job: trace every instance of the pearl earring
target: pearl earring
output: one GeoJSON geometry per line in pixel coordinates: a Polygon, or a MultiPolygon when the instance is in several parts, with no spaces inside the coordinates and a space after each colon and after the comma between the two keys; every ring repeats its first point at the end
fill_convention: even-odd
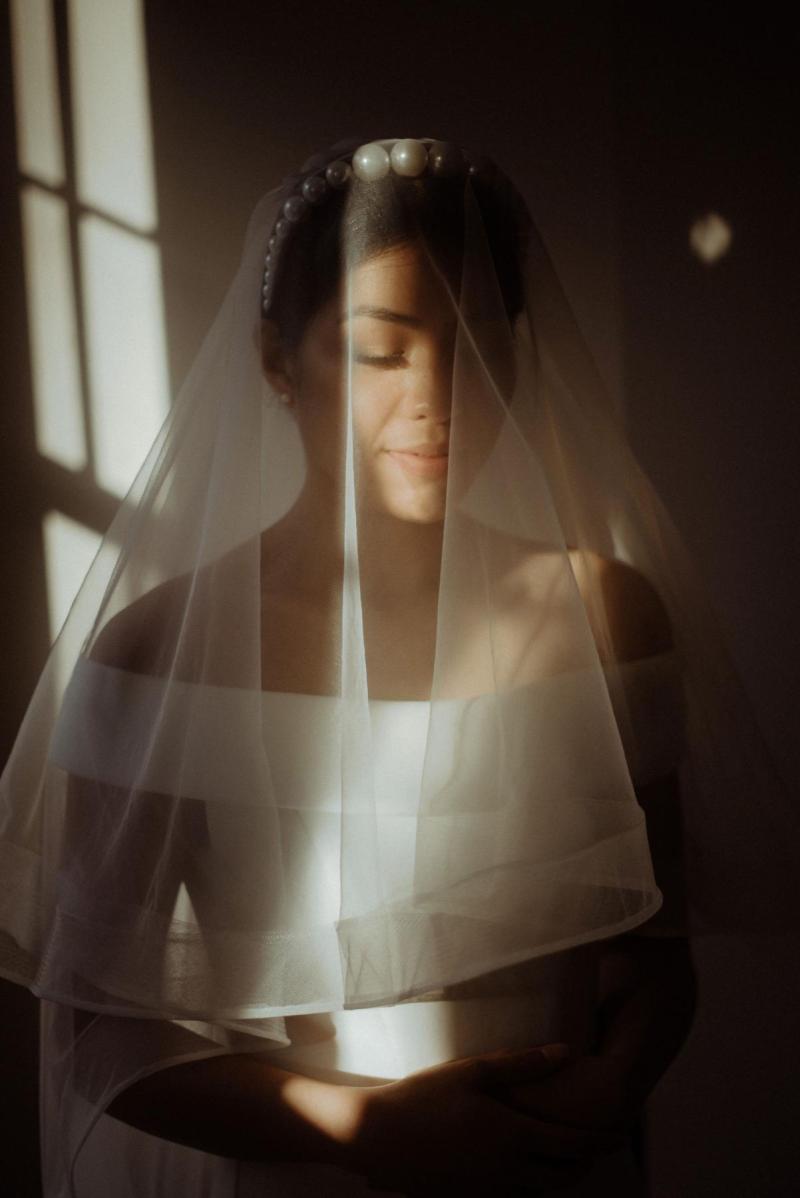
{"type": "Polygon", "coordinates": [[[292,398],[290,392],[278,392],[266,379],[262,379],[262,397],[265,403],[269,406],[281,405],[282,406],[289,406],[292,402],[292,398]]]}

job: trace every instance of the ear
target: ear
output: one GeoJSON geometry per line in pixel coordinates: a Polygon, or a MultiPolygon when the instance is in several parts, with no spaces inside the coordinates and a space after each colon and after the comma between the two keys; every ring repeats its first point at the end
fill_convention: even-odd
{"type": "Polygon", "coordinates": [[[268,383],[280,394],[292,395],[294,387],[294,380],[291,360],[282,343],[276,321],[265,317],[261,323],[261,358],[263,371],[268,383]]]}

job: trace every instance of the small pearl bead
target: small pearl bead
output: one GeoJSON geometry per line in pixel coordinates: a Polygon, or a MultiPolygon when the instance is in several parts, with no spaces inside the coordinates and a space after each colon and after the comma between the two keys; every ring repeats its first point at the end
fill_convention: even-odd
{"type": "Polygon", "coordinates": [[[472,154],[470,157],[469,174],[472,176],[480,175],[486,177],[490,176],[494,171],[494,163],[490,158],[483,154],[472,154]]]}
{"type": "Polygon", "coordinates": [[[304,217],[308,209],[307,201],[301,195],[293,195],[283,204],[283,213],[287,220],[292,223],[297,223],[304,217]]]}
{"type": "Polygon", "coordinates": [[[429,157],[432,173],[437,176],[448,176],[457,174],[464,170],[466,164],[460,148],[454,143],[436,141],[430,146],[429,157]]]}
{"type": "Polygon", "coordinates": [[[427,150],[423,143],[415,139],[402,139],[393,145],[390,156],[391,166],[398,175],[409,177],[418,177],[425,171],[428,159],[427,150]]]}
{"type": "Polygon", "coordinates": [[[353,170],[357,177],[366,182],[376,181],[386,176],[390,169],[390,161],[389,156],[385,148],[377,143],[367,143],[359,148],[353,156],[353,170]]]}
{"type": "Polygon", "coordinates": [[[302,193],[305,200],[312,204],[319,203],[324,197],[327,191],[327,185],[323,177],[316,175],[305,180],[302,186],[302,193]]]}
{"type": "Polygon", "coordinates": [[[331,163],[326,169],[325,176],[329,185],[334,188],[342,188],[347,181],[350,175],[350,165],[342,160],[338,160],[331,163]]]}
{"type": "Polygon", "coordinates": [[[290,227],[290,222],[282,216],[276,223],[275,228],[275,235],[279,243],[285,238],[289,231],[290,227]]]}

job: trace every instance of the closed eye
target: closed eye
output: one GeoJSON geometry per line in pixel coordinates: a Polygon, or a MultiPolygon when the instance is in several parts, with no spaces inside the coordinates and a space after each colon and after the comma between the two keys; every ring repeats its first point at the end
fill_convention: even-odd
{"type": "Polygon", "coordinates": [[[395,353],[395,354],[379,356],[375,355],[355,354],[355,360],[359,363],[366,364],[388,369],[394,369],[406,364],[406,359],[404,353],[395,353]]]}

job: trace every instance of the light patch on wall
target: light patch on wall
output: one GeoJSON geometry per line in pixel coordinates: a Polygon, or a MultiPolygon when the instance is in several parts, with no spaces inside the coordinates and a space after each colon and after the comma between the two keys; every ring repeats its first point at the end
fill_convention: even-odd
{"type": "Polygon", "coordinates": [[[168,411],[169,398],[159,253],[155,244],[92,216],[81,219],[79,230],[80,251],[84,274],[85,322],[89,378],[89,400],[97,483],[120,497],[126,493],[168,411]]]}
{"type": "Polygon", "coordinates": [[[72,95],[75,132],[77,189],[80,201],[142,232],[153,233],[157,219],[144,26],[141,0],[68,0],[72,95]]]}
{"type": "Polygon", "coordinates": [[[707,266],[717,262],[729,252],[733,238],[732,228],[727,220],[715,212],[711,212],[693,222],[689,235],[689,242],[692,250],[707,266]]]}
{"type": "Polygon", "coordinates": [[[65,171],[57,76],[55,43],[51,0],[11,0],[10,13],[18,165],[22,172],[50,186],[64,185],[65,171]]]}
{"type": "Polygon", "coordinates": [[[20,196],[23,237],[29,336],[30,337],[36,441],[39,452],[69,469],[82,470],[87,465],[87,449],[82,406],[77,334],[73,300],[73,284],[67,209],[62,200],[30,184],[21,190],[20,196]]]}
{"type": "Polygon", "coordinates": [[[57,511],[49,511],[43,517],[43,534],[45,553],[48,614],[51,641],[55,640],[66,618],[100,544],[100,535],[57,511]]]}

